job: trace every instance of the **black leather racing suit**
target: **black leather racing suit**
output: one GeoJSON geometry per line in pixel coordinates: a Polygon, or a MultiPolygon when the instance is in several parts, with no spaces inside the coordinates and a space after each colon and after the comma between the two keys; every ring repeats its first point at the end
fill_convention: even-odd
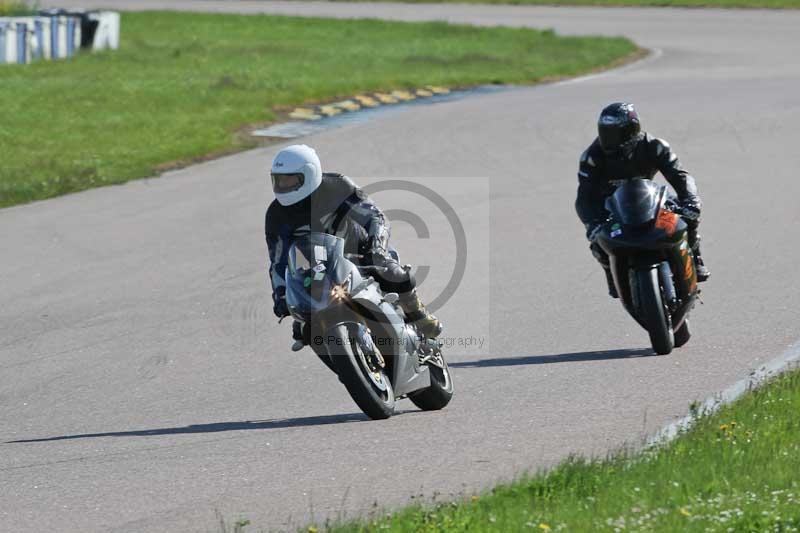
{"type": "MultiPolygon", "coordinates": [[[[702,205],[694,178],[681,167],[679,160],[667,142],[644,133],[630,153],[630,157],[605,155],[597,138],[581,156],[578,175],[579,185],[575,206],[579,217],[589,231],[597,224],[606,220],[608,213],[605,208],[605,199],[613,193],[617,186],[623,181],[635,178],[653,179],[657,171],[661,172],[675,191],[681,203],[694,203],[699,209],[702,205]]],[[[698,232],[698,221],[687,220],[689,244],[695,250],[699,249],[700,236],[698,232]]],[[[608,265],[608,259],[598,246],[592,246],[593,253],[602,264],[608,265]]]]}
{"type": "MultiPolygon", "coordinates": [[[[322,232],[342,237],[345,241],[345,253],[365,254],[368,263],[378,263],[375,256],[384,256],[384,262],[396,262],[388,253],[389,225],[380,209],[370,200],[368,196],[347,177],[333,173],[324,173],[320,186],[309,196],[296,204],[283,206],[276,199],[269,205],[265,220],[265,233],[269,254],[270,265],[269,269],[273,291],[273,300],[277,309],[281,300],[285,298],[286,283],[284,278],[288,260],[288,250],[295,238],[309,232],[322,232]]],[[[383,291],[389,292],[408,293],[414,288],[413,276],[406,274],[404,279],[388,280],[375,276],[383,291]]]]}

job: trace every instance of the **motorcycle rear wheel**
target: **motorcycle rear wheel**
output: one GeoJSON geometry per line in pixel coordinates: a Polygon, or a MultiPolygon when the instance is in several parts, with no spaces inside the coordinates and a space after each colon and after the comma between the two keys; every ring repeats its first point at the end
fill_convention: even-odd
{"type": "Polygon", "coordinates": [[[395,406],[395,398],[392,385],[383,368],[375,367],[366,352],[359,329],[359,324],[352,323],[339,325],[332,329],[329,334],[335,337],[336,341],[330,349],[333,362],[340,380],[344,385],[351,397],[363,412],[372,419],[386,419],[394,414],[395,406]]]}
{"type": "Polygon", "coordinates": [[[664,355],[671,353],[674,346],[674,334],[670,322],[670,317],[663,300],[662,293],[659,283],[658,267],[646,269],[636,270],[637,291],[641,317],[646,325],[653,349],[657,354],[664,355]]]}

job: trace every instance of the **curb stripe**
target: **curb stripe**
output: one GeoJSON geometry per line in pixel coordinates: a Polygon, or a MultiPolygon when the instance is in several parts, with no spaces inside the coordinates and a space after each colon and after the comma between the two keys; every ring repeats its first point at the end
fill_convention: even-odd
{"type": "Polygon", "coordinates": [[[310,121],[318,120],[324,117],[332,117],[342,113],[359,111],[364,108],[370,108],[410,101],[420,98],[427,98],[436,95],[443,95],[451,93],[448,88],[431,85],[409,91],[405,90],[395,90],[390,93],[383,93],[359,94],[343,101],[326,104],[317,105],[313,107],[297,107],[289,114],[290,118],[299,120],[310,121]]]}
{"type": "Polygon", "coordinates": [[[381,104],[373,98],[369,96],[365,95],[356,95],[354,98],[361,106],[366,107],[376,107],[381,104]]]}
{"type": "Polygon", "coordinates": [[[361,109],[361,105],[353,100],[346,100],[341,102],[330,104],[342,110],[351,112],[356,111],[361,109]]]}
{"type": "Polygon", "coordinates": [[[435,86],[427,86],[424,88],[435,94],[447,94],[451,91],[447,88],[435,86]]]}
{"type": "Polygon", "coordinates": [[[305,108],[296,108],[289,116],[292,118],[306,120],[316,120],[322,117],[315,113],[313,109],[305,108]]]}
{"type": "Polygon", "coordinates": [[[397,90],[391,93],[391,96],[399,100],[406,101],[415,99],[417,97],[412,93],[407,91],[397,90]]]}
{"type": "Polygon", "coordinates": [[[333,105],[323,105],[316,108],[317,113],[326,116],[333,116],[342,113],[342,110],[338,108],[333,105]]]}
{"type": "Polygon", "coordinates": [[[397,99],[392,96],[388,94],[380,93],[375,93],[374,96],[380,103],[385,104],[392,104],[397,103],[397,99]]]}
{"type": "Polygon", "coordinates": [[[482,86],[473,89],[452,91],[439,87],[427,86],[422,89],[415,89],[413,93],[420,93],[410,103],[399,100],[390,94],[378,93],[358,94],[349,99],[334,103],[295,108],[289,116],[294,120],[271,125],[251,132],[254,137],[289,139],[305,136],[340,127],[346,124],[358,123],[370,120],[374,112],[380,114],[381,100],[393,104],[413,105],[416,101],[422,103],[426,97],[433,101],[449,101],[466,97],[472,94],[490,92],[507,91],[510,87],[482,86]],[[436,98],[434,95],[448,95],[436,98]],[[430,97],[424,96],[430,92],[430,97]]]}

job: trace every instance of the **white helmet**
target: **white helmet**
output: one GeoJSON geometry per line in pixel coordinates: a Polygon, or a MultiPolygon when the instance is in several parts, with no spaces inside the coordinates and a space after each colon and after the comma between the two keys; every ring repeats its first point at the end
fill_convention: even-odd
{"type": "Polygon", "coordinates": [[[306,145],[292,145],[280,151],[274,158],[271,169],[271,175],[273,188],[277,201],[282,205],[286,206],[294,204],[308,197],[319,187],[322,181],[322,170],[320,161],[314,149],[306,145]]]}

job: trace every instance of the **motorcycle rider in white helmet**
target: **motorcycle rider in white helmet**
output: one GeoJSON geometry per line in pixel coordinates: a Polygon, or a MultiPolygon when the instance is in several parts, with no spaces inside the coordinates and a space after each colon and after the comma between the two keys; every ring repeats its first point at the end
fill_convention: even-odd
{"type": "MultiPolygon", "coordinates": [[[[270,262],[269,269],[273,291],[274,312],[280,319],[289,315],[285,294],[286,286],[284,277],[288,259],[288,252],[293,239],[309,232],[321,232],[343,237],[347,252],[364,255],[361,263],[381,267],[381,273],[375,277],[383,291],[399,293],[398,302],[408,321],[414,323],[421,334],[432,339],[441,334],[442,326],[439,320],[427,311],[417,295],[414,278],[407,269],[403,268],[389,250],[390,227],[382,212],[361,189],[345,176],[335,173],[323,173],[320,161],[314,149],[305,145],[292,145],[280,151],[273,160],[271,171],[272,186],[275,196],[266,213],[265,230],[270,262]]],[[[299,323],[295,321],[293,328],[294,351],[300,350],[307,341],[299,323]]]]}

